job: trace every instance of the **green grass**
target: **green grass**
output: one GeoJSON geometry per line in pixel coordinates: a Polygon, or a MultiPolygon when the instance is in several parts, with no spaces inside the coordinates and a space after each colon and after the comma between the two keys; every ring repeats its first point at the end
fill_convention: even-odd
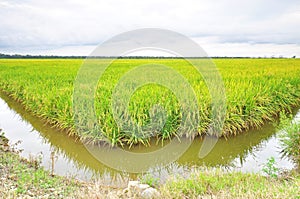
{"type": "Polygon", "coordinates": [[[217,169],[214,170],[209,169],[199,170],[193,173],[189,178],[185,179],[180,177],[175,179],[170,180],[160,188],[165,198],[292,198],[300,198],[300,192],[299,188],[300,184],[300,178],[299,174],[294,174],[290,176],[280,177],[275,179],[262,176],[258,174],[245,174],[238,172],[225,173],[224,171],[217,169]]]}
{"type": "MultiPolygon", "coordinates": [[[[81,186],[78,182],[73,179],[67,179],[62,177],[56,176],[51,176],[50,173],[40,166],[39,162],[35,159],[29,160],[19,157],[19,154],[7,145],[7,140],[2,134],[0,137],[0,176],[1,180],[0,185],[0,198],[26,198],[31,197],[54,198],[64,198],[71,195],[74,191],[79,189],[81,186]]],[[[0,131],[1,134],[1,128],[0,131]]]]}
{"type": "MultiPolygon", "coordinates": [[[[214,61],[223,79],[226,91],[227,111],[222,136],[228,136],[235,135],[247,129],[260,127],[265,121],[274,119],[282,109],[290,110],[294,106],[300,105],[300,59],[216,59],[214,61]]],[[[15,100],[20,101],[28,111],[44,119],[53,125],[63,129],[68,129],[69,133],[77,135],[81,138],[96,141],[100,139],[99,135],[88,132],[75,132],[74,116],[72,104],[73,84],[83,60],[73,59],[0,59],[0,89],[11,96],[15,100]]],[[[121,59],[114,62],[103,75],[99,82],[96,94],[95,107],[98,121],[106,137],[114,144],[125,144],[148,143],[149,139],[140,138],[135,132],[126,132],[118,127],[113,117],[111,107],[112,91],[121,77],[127,72],[137,66],[149,63],[165,64],[174,69],[184,76],[193,87],[199,103],[199,113],[200,121],[197,127],[197,131],[189,133],[188,136],[193,136],[205,134],[211,119],[211,101],[209,92],[201,76],[183,60],[177,59],[148,60],[144,59],[121,59]]],[[[130,114],[136,123],[142,125],[148,124],[150,119],[150,108],[155,104],[159,103],[163,105],[167,113],[166,123],[163,129],[158,132],[157,139],[168,139],[174,136],[182,117],[180,110],[181,105],[173,94],[164,87],[151,84],[138,89],[130,98],[129,109],[130,114]]],[[[100,60],[104,63],[108,60],[100,60]]]]}
{"type": "Polygon", "coordinates": [[[280,138],[281,144],[283,148],[283,155],[289,157],[297,164],[299,172],[300,170],[300,122],[298,121],[291,121],[292,119],[287,117],[283,117],[280,122],[279,129],[282,132],[279,134],[280,138]]]}

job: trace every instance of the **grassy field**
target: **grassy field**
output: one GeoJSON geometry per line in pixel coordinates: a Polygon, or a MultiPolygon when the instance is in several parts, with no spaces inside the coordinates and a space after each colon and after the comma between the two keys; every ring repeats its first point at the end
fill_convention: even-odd
{"type": "MultiPolygon", "coordinates": [[[[231,136],[253,127],[259,127],[267,120],[273,120],[282,109],[290,110],[294,106],[299,105],[300,99],[300,59],[215,59],[214,61],[223,79],[226,91],[227,111],[222,136],[231,136]]],[[[52,125],[68,130],[70,134],[74,134],[83,139],[88,138],[97,141],[98,137],[92,134],[76,132],[74,126],[74,117],[72,104],[73,84],[83,60],[76,59],[0,59],[0,90],[10,95],[13,99],[21,102],[27,110],[39,117],[46,119],[52,125]]],[[[209,92],[201,76],[183,60],[177,59],[147,59],[121,59],[114,62],[102,76],[97,89],[95,104],[98,120],[106,137],[114,144],[134,144],[142,142],[147,143],[149,139],[138,138],[134,132],[126,133],[117,127],[112,115],[111,106],[112,91],[121,77],[127,72],[137,66],[149,63],[165,64],[174,69],[184,76],[193,87],[199,103],[199,112],[200,122],[197,128],[197,132],[193,132],[192,136],[204,134],[211,120],[211,101],[209,92]]],[[[129,105],[130,113],[136,123],[143,125],[149,123],[150,109],[154,104],[159,103],[163,105],[168,114],[166,125],[157,135],[157,139],[168,139],[173,136],[181,119],[180,105],[173,94],[164,87],[152,84],[138,89],[131,97],[129,105]]]]}

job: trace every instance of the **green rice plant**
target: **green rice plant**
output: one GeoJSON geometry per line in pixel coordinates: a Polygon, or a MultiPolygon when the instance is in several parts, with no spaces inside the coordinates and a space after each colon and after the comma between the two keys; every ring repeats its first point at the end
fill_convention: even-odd
{"type": "MultiPolygon", "coordinates": [[[[14,100],[18,101],[30,112],[54,126],[65,130],[69,133],[87,141],[96,142],[107,138],[114,145],[131,145],[140,143],[148,145],[150,138],[138,136],[141,130],[131,131],[119,127],[114,118],[111,105],[113,89],[124,74],[137,66],[150,63],[167,65],[182,75],[192,87],[198,100],[199,112],[199,125],[186,130],[186,136],[191,137],[206,134],[211,120],[211,96],[203,78],[183,59],[119,59],[114,61],[104,73],[99,81],[95,95],[95,109],[99,125],[103,133],[84,131],[77,131],[75,127],[74,112],[72,105],[73,85],[78,71],[84,60],[78,59],[0,59],[0,90],[8,95],[14,100]],[[198,129],[193,132],[193,128],[198,129]]],[[[226,92],[227,111],[223,128],[222,136],[229,137],[251,128],[258,128],[268,121],[273,121],[281,110],[291,111],[293,107],[298,106],[300,101],[300,59],[215,59],[214,61],[223,79],[226,92]]],[[[130,114],[121,116],[126,119],[130,115],[133,123],[146,126],[151,122],[151,108],[158,104],[162,106],[166,113],[166,117],[155,122],[159,124],[166,122],[162,129],[158,130],[154,128],[144,132],[152,135],[159,140],[166,140],[178,135],[177,131],[181,121],[184,121],[184,115],[181,111],[182,106],[171,91],[159,85],[150,84],[140,88],[131,96],[128,109],[130,114]]],[[[82,123],[88,122],[89,116],[83,115],[80,119],[82,123]]],[[[107,63],[107,59],[101,59],[100,62],[107,63]]],[[[188,115],[193,119],[195,119],[196,115],[188,115]]]]}

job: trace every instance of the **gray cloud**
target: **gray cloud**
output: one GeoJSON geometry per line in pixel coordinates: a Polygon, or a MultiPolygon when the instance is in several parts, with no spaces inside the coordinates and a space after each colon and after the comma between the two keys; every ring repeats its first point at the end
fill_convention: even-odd
{"type": "Polygon", "coordinates": [[[61,48],[74,45],[95,45],[119,33],[139,28],[151,27],[168,29],[182,33],[193,38],[202,37],[213,37],[213,43],[225,44],[232,43],[263,44],[300,44],[300,2],[295,0],[282,1],[278,0],[254,0],[250,1],[226,0],[209,1],[205,0],[175,0],[171,1],[161,0],[142,1],[134,0],[123,1],[119,0],[104,1],[90,0],[83,1],[79,0],[41,1],[37,0],[0,0],[0,49],[61,48]]]}

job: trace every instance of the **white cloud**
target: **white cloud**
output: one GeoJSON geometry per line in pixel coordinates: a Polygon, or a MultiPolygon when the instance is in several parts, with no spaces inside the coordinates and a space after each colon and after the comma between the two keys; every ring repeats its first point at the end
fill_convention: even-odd
{"type": "Polygon", "coordinates": [[[282,1],[278,0],[254,0],[250,1],[226,0],[209,1],[205,0],[175,0],[171,1],[163,0],[140,1],[136,0],[130,0],[126,1],[118,0],[105,1],[89,0],[84,1],[74,0],[47,1],[31,0],[0,0],[0,50],[4,52],[18,52],[23,51],[41,53],[50,52],[56,54],[69,51],[73,54],[83,53],[82,49],[87,47],[80,47],[76,52],[76,46],[96,45],[112,36],[122,32],[139,28],[152,27],[168,29],[182,33],[193,38],[201,38],[213,56],[231,49],[232,53],[239,53],[243,51],[246,55],[259,53],[263,56],[274,52],[277,56],[289,50],[299,54],[300,36],[300,2],[295,0],[282,1]],[[277,50],[273,50],[269,45],[274,45],[277,50]],[[252,52],[257,47],[257,53],[252,52]]]}

